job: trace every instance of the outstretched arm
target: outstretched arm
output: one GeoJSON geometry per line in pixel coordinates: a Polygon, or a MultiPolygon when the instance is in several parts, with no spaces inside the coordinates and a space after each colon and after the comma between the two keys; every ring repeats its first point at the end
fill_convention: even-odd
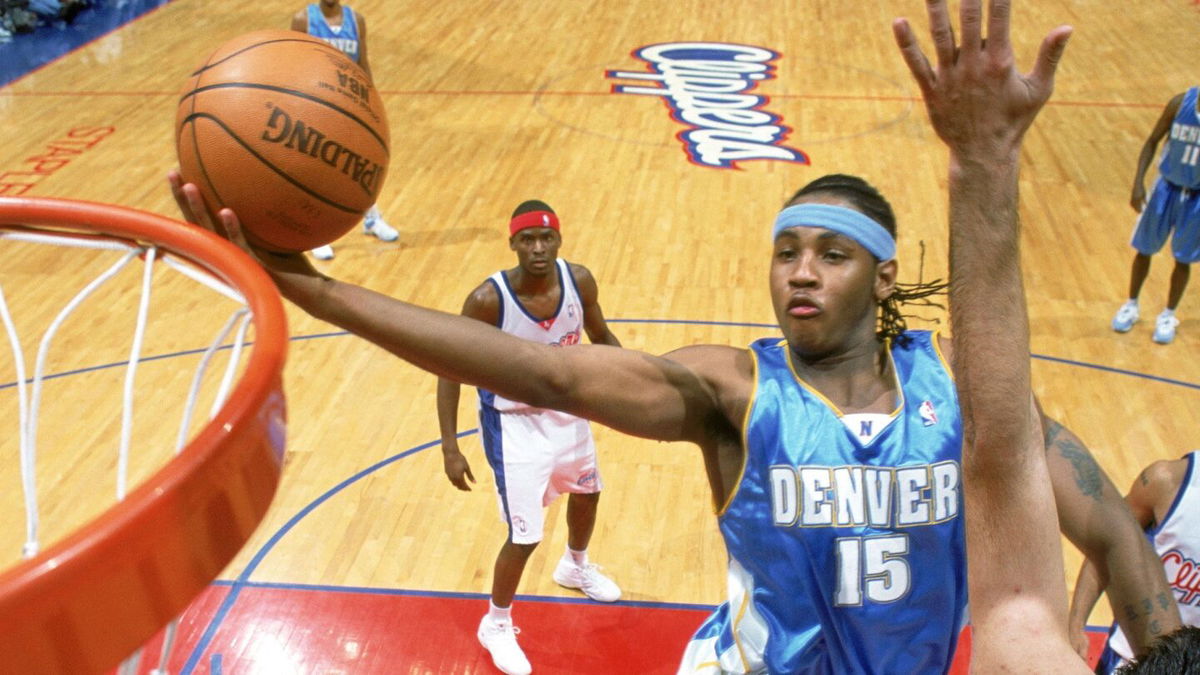
{"type": "Polygon", "coordinates": [[[946,0],[927,0],[936,65],[926,60],[907,21],[900,19],[894,25],[897,43],[925,101],[934,129],[950,150],[950,312],[955,344],[953,363],[964,424],[964,483],[973,637],[973,667],[980,672],[1020,670],[1033,663],[1086,671],[1066,639],[1066,596],[1053,501],[1040,428],[1031,400],[1028,321],[1019,263],[1019,224],[1017,212],[1018,156],[1023,136],[1052,91],[1054,74],[1071,29],[1061,26],[1045,38],[1032,73],[1025,77],[1016,71],[1009,36],[1010,1],[991,0],[985,20],[980,0],[961,0],[961,44],[956,44],[946,0]]]}
{"type": "Polygon", "coordinates": [[[1043,413],[1042,418],[1050,473],[1061,530],[1091,563],[1089,572],[1077,579],[1074,597],[1081,602],[1073,603],[1068,623],[1071,638],[1078,646],[1089,613],[1101,589],[1107,587],[1113,614],[1137,655],[1144,653],[1155,639],[1179,628],[1180,619],[1159,559],[1143,535],[1145,524],[1140,522],[1081,440],[1071,431],[1043,413]]]}
{"type": "Polygon", "coordinates": [[[693,367],[685,367],[675,360],[603,345],[583,345],[555,348],[520,339],[472,319],[415,306],[370,290],[318,274],[302,254],[283,255],[254,250],[246,241],[235,213],[225,208],[212,220],[195,185],[184,185],[177,171],[169,174],[172,190],[185,218],[230,239],[258,260],[271,275],[282,294],[311,315],[341,327],[434,374],[461,383],[483,387],[506,397],[536,406],[566,411],[630,434],[658,440],[703,441],[714,415],[724,415],[712,384],[693,367]]]}

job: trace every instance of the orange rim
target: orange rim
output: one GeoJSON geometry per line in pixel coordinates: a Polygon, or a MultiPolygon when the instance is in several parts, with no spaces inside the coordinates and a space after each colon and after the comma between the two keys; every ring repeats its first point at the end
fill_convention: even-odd
{"type": "Polygon", "coordinates": [[[113,668],[177,615],[214,579],[243,546],[265,514],[279,481],[284,448],[285,406],[281,375],[287,347],[286,319],[277,289],[261,267],[234,245],[198,227],[153,214],[106,204],[46,198],[0,198],[0,225],[47,227],[100,232],[111,237],[156,244],[201,266],[243,294],[253,314],[255,340],[244,372],[225,404],[181,452],[113,507],[31,559],[0,573],[0,650],[8,672],[95,672],[113,668]]]}

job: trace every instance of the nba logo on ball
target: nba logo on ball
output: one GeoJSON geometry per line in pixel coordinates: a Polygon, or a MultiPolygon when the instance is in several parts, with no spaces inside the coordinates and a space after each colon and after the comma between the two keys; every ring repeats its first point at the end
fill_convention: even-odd
{"type": "Polygon", "coordinates": [[[336,49],[318,39],[294,31],[266,30],[242,35],[217,48],[191,76],[180,98],[176,120],[176,146],[183,179],[197,185],[210,209],[233,208],[252,243],[274,251],[302,251],[330,243],[352,228],[377,198],[386,175],[390,141],[384,108],[366,73],[336,49]]]}

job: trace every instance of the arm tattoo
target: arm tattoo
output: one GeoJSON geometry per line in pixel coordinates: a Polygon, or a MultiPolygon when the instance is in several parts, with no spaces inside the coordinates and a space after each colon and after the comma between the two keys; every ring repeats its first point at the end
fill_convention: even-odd
{"type": "Polygon", "coordinates": [[[1168,597],[1168,595],[1163,593],[1159,593],[1158,597],[1157,595],[1159,605],[1161,609],[1165,610],[1169,609],[1172,603],[1172,599],[1168,597]]]}
{"type": "Polygon", "coordinates": [[[1102,472],[1090,454],[1069,431],[1064,434],[1065,428],[1054,420],[1047,419],[1048,424],[1045,434],[1045,441],[1048,448],[1054,447],[1062,457],[1071,463],[1074,470],[1073,477],[1078,488],[1085,495],[1099,500],[1102,489],[1102,472]]]}

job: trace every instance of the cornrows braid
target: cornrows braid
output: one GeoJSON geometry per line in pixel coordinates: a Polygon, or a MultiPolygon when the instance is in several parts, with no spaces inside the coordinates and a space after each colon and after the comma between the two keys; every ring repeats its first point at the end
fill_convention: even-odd
{"type": "Polygon", "coordinates": [[[945,310],[945,305],[928,298],[947,293],[948,284],[939,279],[929,282],[920,282],[913,284],[897,284],[892,295],[880,303],[881,310],[877,337],[882,340],[892,339],[902,346],[908,339],[904,334],[907,329],[906,319],[916,316],[911,314],[904,314],[901,310],[901,306],[915,305],[922,307],[930,307],[945,310]]]}
{"type": "Polygon", "coordinates": [[[928,307],[946,310],[945,305],[929,298],[946,294],[949,284],[940,279],[927,282],[922,281],[925,246],[923,240],[919,244],[921,250],[917,283],[911,284],[896,284],[892,295],[880,302],[879,328],[877,332],[878,340],[893,340],[902,346],[909,338],[903,334],[907,331],[907,318],[917,316],[901,312],[901,306],[915,305],[921,307],[928,307]]]}

